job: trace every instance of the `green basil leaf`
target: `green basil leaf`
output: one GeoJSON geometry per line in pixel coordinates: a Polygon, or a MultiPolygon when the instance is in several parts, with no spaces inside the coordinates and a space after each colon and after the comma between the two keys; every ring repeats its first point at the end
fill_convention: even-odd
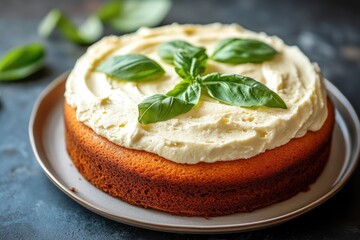
{"type": "Polygon", "coordinates": [[[191,110],[194,106],[194,104],[189,103],[178,98],[172,96],[168,96],[160,94],[156,94],[145,99],[138,105],[139,116],[138,119],[139,123],[144,124],[154,123],[156,122],[165,121],[187,112],[191,110]]]}
{"type": "Polygon", "coordinates": [[[54,9],[50,11],[40,23],[38,28],[38,32],[40,36],[45,37],[49,37],[54,30],[58,25],[60,21],[63,16],[63,14],[60,10],[56,9],[54,9]]]}
{"type": "Polygon", "coordinates": [[[170,64],[174,64],[174,57],[175,53],[179,51],[179,50],[187,52],[193,52],[202,51],[202,48],[205,52],[205,49],[201,47],[196,47],[185,41],[179,40],[173,40],[175,41],[171,41],[163,43],[158,47],[158,53],[161,58],[165,61],[170,64]]]}
{"type": "MultiPolygon", "coordinates": [[[[86,19],[86,21],[78,28],[78,32],[75,36],[74,42],[76,42],[80,44],[85,44],[85,45],[93,43],[99,39],[102,35],[103,31],[103,26],[99,18],[95,15],[93,15],[86,19]]],[[[68,36],[69,40],[72,34],[69,34],[68,36]]],[[[67,27],[67,26],[63,26],[62,28],[68,28],[67,27]]],[[[62,32],[66,31],[63,29],[62,32]]]]}
{"type": "Polygon", "coordinates": [[[194,79],[205,71],[206,65],[206,64],[208,57],[205,52],[205,48],[200,48],[196,51],[192,52],[181,51],[181,50],[176,52],[174,58],[175,70],[178,74],[181,77],[185,79],[194,79]]]}
{"type": "Polygon", "coordinates": [[[6,53],[0,60],[0,81],[9,81],[22,79],[34,73],[40,69],[44,66],[45,53],[45,49],[42,44],[33,43],[35,44],[30,44],[15,48],[6,53]]]}
{"type": "Polygon", "coordinates": [[[201,85],[196,81],[192,81],[184,80],[179,83],[170,91],[165,95],[170,96],[171,96],[175,97],[192,104],[197,104],[199,100],[201,93],[201,85]]]}
{"type": "Polygon", "coordinates": [[[213,54],[211,58],[216,61],[221,62],[237,64],[246,63],[260,63],[265,61],[270,60],[277,54],[277,51],[273,48],[265,43],[258,40],[252,39],[229,38],[223,40],[217,45],[213,54]]]}
{"type": "Polygon", "coordinates": [[[207,91],[208,95],[213,98],[218,100],[224,103],[235,106],[244,106],[248,107],[257,106],[265,106],[275,108],[281,108],[286,109],[287,107],[281,97],[261,83],[249,77],[239,75],[235,74],[224,74],[214,73],[203,77],[201,82],[207,91]]]}
{"type": "Polygon", "coordinates": [[[128,0],[123,2],[122,9],[121,13],[115,18],[110,20],[109,23],[114,29],[120,32],[129,32],[134,31],[143,26],[152,27],[158,25],[165,17],[170,9],[171,5],[171,0],[158,0],[154,1],[136,0],[128,0]]]}
{"type": "Polygon", "coordinates": [[[121,0],[111,0],[103,5],[96,13],[100,20],[104,22],[107,22],[115,18],[120,14],[123,7],[123,1],[121,0]]]}
{"type": "Polygon", "coordinates": [[[164,74],[165,72],[160,65],[153,60],[143,55],[137,54],[129,54],[127,55],[115,56],[108,59],[99,66],[98,66],[96,70],[107,74],[119,80],[134,81],[143,81],[152,80],[164,74]]]}
{"type": "Polygon", "coordinates": [[[85,45],[93,43],[101,37],[103,31],[103,27],[101,22],[98,16],[94,15],[89,17],[80,27],[77,27],[64,13],[57,9],[53,9],[55,10],[50,11],[46,17],[42,21],[39,26],[38,32],[41,36],[45,37],[49,37],[54,30],[58,28],[60,32],[64,37],[73,42],[79,44],[85,45]]]}

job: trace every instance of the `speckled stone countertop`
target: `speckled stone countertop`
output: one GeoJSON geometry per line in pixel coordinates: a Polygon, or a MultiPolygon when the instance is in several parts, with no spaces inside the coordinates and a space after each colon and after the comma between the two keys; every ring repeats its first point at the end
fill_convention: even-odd
{"type": "MultiPolygon", "coordinates": [[[[79,205],[64,194],[47,178],[37,162],[30,146],[28,132],[29,117],[35,100],[39,94],[53,79],[73,66],[77,58],[87,49],[68,42],[57,36],[45,41],[38,36],[36,31],[38,23],[49,10],[55,7],[65,10],[78,21],[82,20],[102,2],[94,0],[83,1],[12,0],[0,5],[0,56],[12,47],[34,41],[41,41],[46,44],[48,51],[46,68],[23,81],[11,83],[0,83],[0,239],[185,239],[360,239],[360,173],[358,169],[345,187],[334,197],[316,209],[292,221],[270,228],[251,232],[214,235],[191,235],[159,232],[137,228],[112,221],[91,212],[79,205]]],[[[173,22],[202,24],[214,22],[231,23],[238,23],[247,28],[279,36],[291,45],[297,45],[314,61],[318,62],[326,78],[337,86],[350,101],[359,115],[360,111],[360,6],[354,1],[320,1],[316,0],[290,1],[283,0],[265,1],[256,0],[233,1],[179,0],[174,2],[172,10],[162,24],[169,24],[173,22]]]]}

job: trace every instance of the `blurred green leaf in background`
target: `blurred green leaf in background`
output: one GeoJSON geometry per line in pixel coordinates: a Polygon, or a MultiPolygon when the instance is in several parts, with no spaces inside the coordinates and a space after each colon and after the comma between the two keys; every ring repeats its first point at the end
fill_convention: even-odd
{"type": "Polygon", "coordinates": [[[103,26],[98,16],[94,15],[89,17],[79,28],[70,20],[68,16],[64,14],[61,10],[53,9],[48,14],[40,24],[38,31],[41,36],[45,37],[49,37],[53,31],[57,28],[64,37],[69,40],[75,43],[85,45],[90,44],[94,42],[100,38],[103,32],[103,26]]]}
{"type": "Polygon", "coordinates": [[[107,24],[118,33],[121,33],[134,31],[143,26],[149,27],[153,27],[159,24],[165,18],[169,11],[171,6],[171,0],[112,0],[106,3],[86,20],[81,26],[77,27],[70,19],[67,15],[58,9],[54,9],[50,11],[40,24],[38,31],[41,36],[45,37],[49,37],[56,28],[63,36],[70,41],[82,45],[87,45],[93,43],[101,37],[103,33],[103,24],[107,24]]]}
{"type": "Polygon", "coordinates": [[[9,50],[5,55],[0,58],[0,81],[13,81],[22,79],[27,77],[41,69],[44,65],[45,59],[45,49],[42,44],[36,43],[32,43],[9,50]]]}
{"type": "MultiPolygon", "coordinates": [[[[96,12],[92,14],[79,26],[73,23],[69,17],[62,11],[58,9],[51,10],[40,23],[38,28],[38,32],[40,36],[47,38],[57,29],[63,37],[72,42],[81,45],[89,45],[101,38],[103,34],[104,24],[108,24],[112,28],[118,33],[122,33],[134,31],[143,26],[149,27],[153,27],[161,23],[168,13],[172,4],[171,0],[110,0],[100,7],[96,12]]],[[[31,75],[43,67],[45,63],[45,47],[39,43],[33,43],[14,48],[8,51],[4,56],[0,58],[0,81],[10,81],[19,80],[31,75]]]]}
{"type": "Polygon", "coordinates": [[[128,0],[123,2],[122,8],[119,15],[109,20],[109,25],[119,32],[129,32],[134,31],[143,26],[149,27],[153,27],[161,23],[168,13],[171,7],[171,0],[128,0]]]}

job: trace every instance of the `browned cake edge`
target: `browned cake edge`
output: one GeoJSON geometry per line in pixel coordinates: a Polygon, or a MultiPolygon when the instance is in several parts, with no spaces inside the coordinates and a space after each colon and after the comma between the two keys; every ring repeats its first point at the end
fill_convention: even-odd
{"type": "Polygon", "coordinates": [[[230,214],[238,212],[249,212],[289,198],[302,191],[306,191],[311,183],[315,181],[322,171],[327,161],[330,151],[332,130],[334,125],[334,112],[332,104],[328,99],[328,117],[322,128],[316,132],[308,132],[304,137],[293,139],[285,145],[265,152],[249,159],[213,163],[185,164],[178,164],[165,159],[157,155],[143,151],[130,149],[119,146],[98,135],[82,123],[76,120],[76,111],[65,102],[64,107],[66,147],[70,157],[81,174],[91,183],[98,188],[107,193],[131,204],[147,208],[151,208],[179,215],[196,216],[217,216],[230,214]]]}

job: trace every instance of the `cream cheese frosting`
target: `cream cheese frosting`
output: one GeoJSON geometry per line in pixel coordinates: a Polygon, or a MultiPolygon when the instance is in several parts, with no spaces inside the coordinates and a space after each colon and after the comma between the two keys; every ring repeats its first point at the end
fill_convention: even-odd
{"type": "Polygon", "coordinates": [[[120,37],[112,36],[104,38],[89,48],[85,54],[78,60],[66,83],[65,97],[68,104],[75,108],[77,119],[92,129],[98,134],[117,144],[127,148],[143,150],[157,154],[169,160],[179,163],[193,164],[203,162],[228,161],[252,157],[267,150],[286,144],[293,138],[301,137],[308,131],[318,131],[327,117],[326,92],[319,67],[311,62],[297,47],[285,45],[279,38],[261,33],[252,32],[234,24],[230,25],[215,24],[205,25],[172,25],[151,29],[143,28],[135,33],[120,37]],[[161,43],[174,40],[184,40],[196,46],[206,47],[208,56],[212,54],[216,44],[221,40],[231,37],[258,39],[270,45],[280,53],[273,59],[259,64],[225,64],[208,59],[206,74],[213,72],[241,74],[256,79],[278,94],[284,101],[288,108],[284,109],[262,107],[246,108],[226,105],[204,95],[197,106],[189,112],[167,121],[144,125],[138,123],[138,105],[143,99],[158,93],[164,94],[173,88],[181,79],[174,71],[174,67],[161,60],[157,53],[157,48],[161,43]],[[96,67],[109,57],[130,53],[143,54],[158,62],[166,72],[164,76],[154,81],[139,83],[113,80],[104,74],[95,71],[96,67]]]}

